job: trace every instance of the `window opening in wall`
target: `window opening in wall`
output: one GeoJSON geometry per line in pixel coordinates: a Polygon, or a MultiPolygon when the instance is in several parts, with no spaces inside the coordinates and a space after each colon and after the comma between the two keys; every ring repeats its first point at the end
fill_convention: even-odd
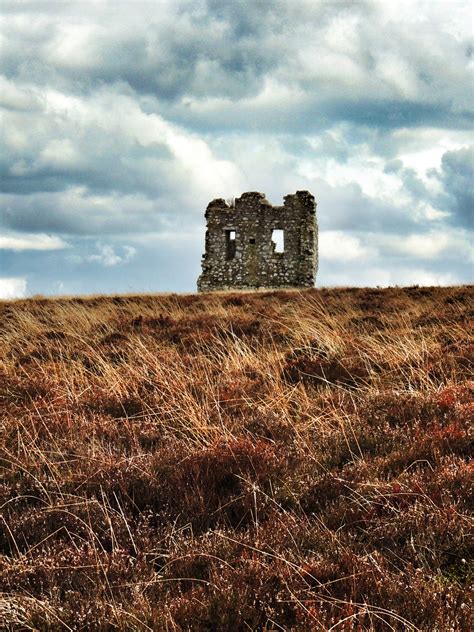
{"type": "Polygon", "coordinates": [[[281,229],[273,229],[272,234],[272,242],[274,247],[273,250],[276,253],[284,253],[284,231],[281,229]]]}
{"type": "Polygon", "coordinates": [[[255,243],[255,238],[249,238],[249,244],[254,245],[255,243]]]}
{"type": "Polygon", "coordinates": [[[227,260],[231,260],[235,258],[236,248],[236,230],[225,230],[226,240],[226,256],[227,260]]]}

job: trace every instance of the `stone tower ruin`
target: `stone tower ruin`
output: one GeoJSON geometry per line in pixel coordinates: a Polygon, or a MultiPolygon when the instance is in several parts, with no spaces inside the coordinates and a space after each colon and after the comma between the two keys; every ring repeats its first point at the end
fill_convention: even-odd
{"type": "Polygon", "coordinates": [[[246,192],[230,204],[220,198],[209,203],[205,214],[207,225],[205,244],[205,253],[202,258],[202,273],[197,282],[198,291],[207,291],[233,289],[314,287],[318,263],[318,229],[314,196],[307,191],[298,191],[294,194],[284,196],[284,206],[271,206],[264,194],[257,192],[246,192]]]}

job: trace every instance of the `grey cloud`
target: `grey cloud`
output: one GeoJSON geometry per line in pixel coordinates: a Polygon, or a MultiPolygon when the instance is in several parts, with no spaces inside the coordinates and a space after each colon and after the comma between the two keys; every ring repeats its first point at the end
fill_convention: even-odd
{"type": "Polygon", "coordinates": [[[379,100],[374,93],[373,98],[367,99],[362,98],[355,100],[337,99],[321,104],[321,110],[328,120],[341,120],[364,126],[388,129],[424,126],[469,129],[474,122],[474,115],[472,111],[464,110],[453,110],[450,103],[422,103],[412,100],[403,100],[395,98],[379,100]]]}
{"type": "Polygon", "coordinates": [[[399,159],[394,159],[387,162],[384,169],[384,172],[388,174],[394,173],[398,173],[402,170],[403,166],[403,162],[399,159]]]}
{"type": "Polygon", "coordinates": [[[202,133],[260,132],[266,134],[284,133],[301,134],[317,133],[329,129],[336,124],[345,122],[364,132],[369,138],[372,130],[387,133],[401,128],[432,127],[467,130],[471,128],[474,122],[474,115],[468,111],[453,112],[449,104],[420,104],[413,101],[403,101],[395,99],[381,101],[375,96],[371,99],[350,97],[327,99],[309,91],[305,91],[294,97],[276,96],[273,103],[228,99],[213,101],[205,100],[192,102],[187,100],[174,104],[164,104],[159,102],[145,101],[147,107],[151,111],[164,113],[169,120],[202,133]]]}
{"type": "Polygon", "coordinates": [[[79,142],[75,147],[81,156],[76,164],[59,164],[60,154],[57,163],[42,162],[33,155],[23,156],[16,161],[10,162],[0,161],[1,192],[9,193],[30,194],[40,192],[58,192],[74,187],[84,186],[92,193],[102,193],[119,192],[124,194],[138,192],[155,198],[170,190],[171,185],[166,175],[166,164],[174,165],[167,149],[157,146],[141,152],[131,144],[123,150],[112,141],[106,145],[98,146],[91,152],[86,142],[79,142]]]}
{"type": "MultiPolygon", "coordinates": [[[[80,7],[73,2],[56,17],[47,4],[45,14],[38,4],[36,20],[16,19],[15,14],[5,21],[6,51],[3,70],[10,76],[58,86],[73,93],[87,93],[99,86],[126,83],[139,93],[157,97],[157,111],[165,111],[168,118],[197,129],[241,129],[257,125],[264,130],[291,129],[296,132],[328,126],[335,121],[350,121],[357,125],[392,128],[430,124],[436,126],[465,128],[472,123],[467,64],[464,45],[432,23],[424,31],[384,20],[383,5],[370,2],[350,3],[302,2],[255,3],[227,2],[115,5],[90,5],[87,20],[78,15],[80,7]],[[299,97],[289,105],[280,99],[263,107],[247,100],[261,93],[269,79],[295,90],[299,97]],[[206,98],[222,98],[221,107],[205,110],[206,98]],[[82,39],[78,43],[68,30],[73,24],[82,39]],[[349,30],[335,38],[334,33],[341,28],[349,30]],[[199,107],[188,108],[189,100],[199,107]],[[434,37],[438,48],[431,46],[434,37]]],[[[23,5],[17,5],[17,12],[21,17],[23,5]]]]}
{"type": "Polygon", "coordinates": [[[443,156],[440,171],[435,175],[441,182],[444,188],[444,193],[439,201],[441,206],[451,213],[451,219],[452,223],[461,225],[472,229],[474,226],[474,145],[459,150],[446,152],[443,156]]]}
{"type": "Polygon", "coordinates": [[[407,168],[402,170],[401,174],[402,176],[402,181],[405,188],[415,199],[423,200],[430,202],[434,196],[430,193],[421,179],[413,168],[407,168]]]}
{"type": "Polygon", "coordinates": [[[28,194],[39,192],[61,191],[74,186],[85,186],[92,192],[121,192],[126,194],[136,192],[156,197],[173,188],[169,174],[171,166],[178,167],[166,142],[150,141],[145,145],[121,128],[121,123],[118,119],[113,130],[106,124],[110,116],[107,111],[107,103],[92,103],[88,105],[87,116],[80,112],[58,111],[53,113],[50,106],[44,103],[41,109],[30,112],[5,113],[3,130],[0,134],[0,190],[4,192],[28,194]]]}
{"type": "Polygon", "coordinates": [[[405,168],[401,159],[394,159],[386,162],[384,172],[388,174],[396,174],[400,178],[402,186],[406,192],[410,193],[414,200],[428,204],[439,211],[441,211],[450,215],[437,220],[438,224],[447,222],[452,225],[464,227],[470,230],[474,225],[474,145],[457,150],[448,151],[443,154],[440,169],[428,169],[427,175],[437,180],[442,188],[441,193],[436,193],[429,189],[413,168],[405,168]]]}
{"type": "Polygon", "coordinates": [[[395,204],[391,204],[372,198],[365,194],[357,183],[352,183],[344,186],[332,187],[321,180],[314,180],[313,188],[317,192],[318,205],[325,210],[320,216],[319,222],[322,230],[339,230],[369,233],[373,232],[406,234],[420,229],[420,223],[409,208],[395,204]]]}
{"type": "Polygon", "coordinates": [[[82,190],[72,189],[59,193],[38,193],[34,195],[17,195],[5,194],[0,196],[0,225],[12,230],[28,232],[43,232],[65,234],[92,235],[130,233],[151,230],[158,230],[167,224],[161,209],[159,200],[151,201],[141,196],[110,196],[105,197],[89,195],[82,190]]]}
{"type": "MultiPolygon", "coordinates": [[[[38,19],[32,24],[13,15],[6,21],[5,30],[6,46],[1,67],[9,77],[17,77],[33,82],[47,78],[50,84],[64,87],[64,81],[68,81],[68,89],[74,93],[83,93],[104,84],[126,82],[139,93],[153,94],[164,100],[175,99],[188,92],[195,94],[227,94],[235,98],[250,94],[257,89],[259,77],[277,63],[266,46],[260,46],[258,35],[251,38],[234,32],[230,23],[219,20],[201,3],[183,5],[170,2],[165,4],[138,4],[134,6],[107,4],[100,7],[90,5],[87,21],[77,15],[78,5],[70,4],[70,11],[63,10],[59,16],[47,12],[47,20],[37,4],[38,19]],[[73,25],[79,31],[83,28],[81,45],[68,44],[69,30],[73,25]]],[[[21,17],[22,7],[17,5],[17,12],[21,17]]]]}
{"type": "Polygon", "coordinates": [[[13,83],[0,76],[0,107],[6,110],[24,112],[32,112],[40,110],[42,106],[41,100],[35,92],[28,88],[25,89],[20,86],[17,86],[13,83]]]}

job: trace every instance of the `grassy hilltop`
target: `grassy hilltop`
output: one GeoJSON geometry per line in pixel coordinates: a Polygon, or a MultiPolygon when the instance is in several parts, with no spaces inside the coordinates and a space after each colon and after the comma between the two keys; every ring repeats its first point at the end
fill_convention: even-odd
{"type": "Polygon", "coordinates": [[[36,299],[0,303],[0,620],[7,630],[164,630],[172,631],[357,630],[470,630],[468,585],[472,582],[469,533],[473,472],[468,463],[473,412],[473,382],[469,382],[474,346],[469,333],[473,315],[474,287],[412,289],[346,289],[178,296],[148,296],[36,299]]]}

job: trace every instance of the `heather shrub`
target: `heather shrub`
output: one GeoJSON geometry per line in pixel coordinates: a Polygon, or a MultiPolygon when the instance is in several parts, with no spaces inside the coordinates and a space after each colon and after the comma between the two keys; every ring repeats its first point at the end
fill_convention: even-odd
{"type": "Polygon", "coordinates": [[[164,469],[161,459],[157,457],[154,474],[161,480],[160,485],[168,510],[182,522],[190,521],[194,529],[201,530],[220,524],[229,524],[236,528],[241,528],[250,523],[258,521],[266,511],[266,494],[271,493],[271,477],[276,479],[280,465],[275,451],[269,443],[259,440],[252,442],[244,438],[234,441],[216,444],[203,449],[196,450],[178,460],[174,460],[172,465],[168,462],[164,469]]]}

